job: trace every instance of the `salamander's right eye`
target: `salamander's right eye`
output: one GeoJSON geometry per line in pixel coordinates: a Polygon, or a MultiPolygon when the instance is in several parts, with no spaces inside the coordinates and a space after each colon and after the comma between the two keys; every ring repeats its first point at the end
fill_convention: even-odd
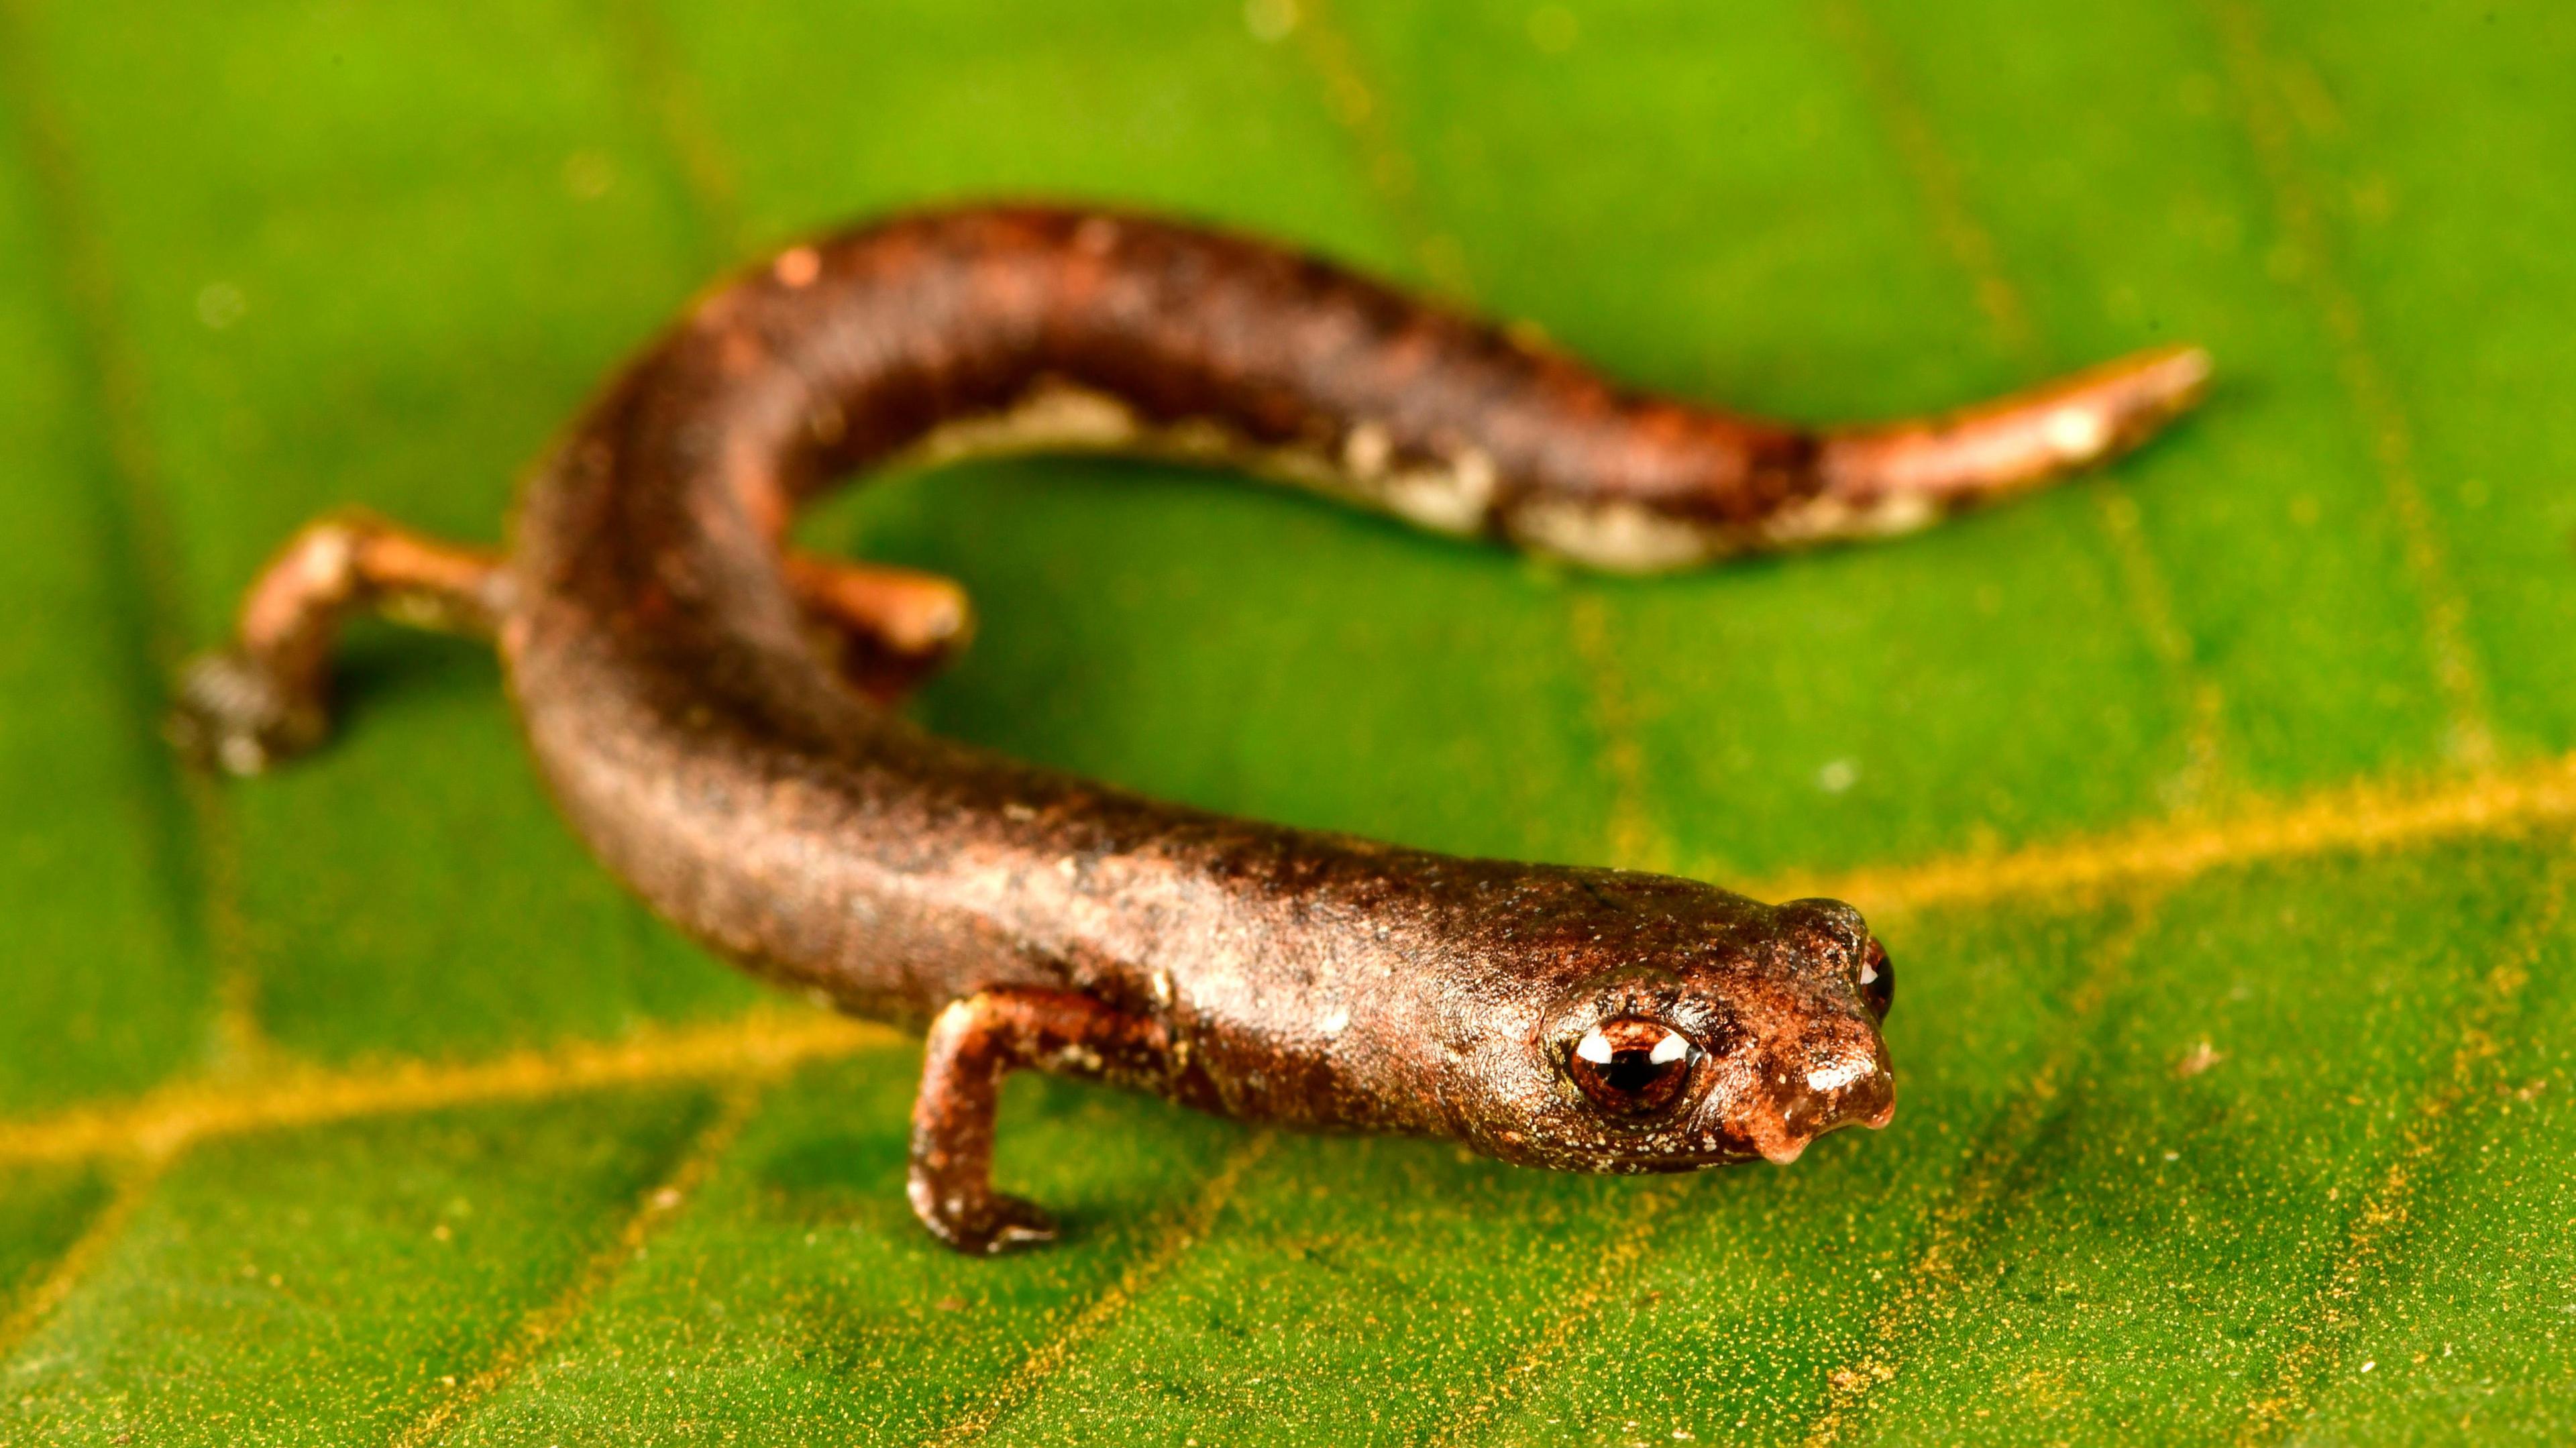
{"type": "Polygon", "coordinates": [[[1588,1099],[1607,1112],[1640,1117],[1666,1109],[1679,1097],[1700,1051],[1689,1038],[1658,1021],[1629,1016],[1595,1025],[1578,1041],[1567,1061],[1567,1074],[1588,1099]]]}
{"type": "Polygon", "coordinates": [[[1895,986],[1893,967],[1880,943],[1873,938],[1869,942],[1855,972],[1855,981],[1863,1001],[1873,1018],[1883,1022],[1891,1008],[1895,986]]]}

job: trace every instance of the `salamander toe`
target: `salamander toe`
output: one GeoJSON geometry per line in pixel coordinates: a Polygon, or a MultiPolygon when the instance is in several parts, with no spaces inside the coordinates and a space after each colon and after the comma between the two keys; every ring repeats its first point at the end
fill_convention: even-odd
{"type": "Polygon", "coordinates": [[[200,655],[179,674],[164,732],[170,743],[195,764],[235,775],[255,775],[317,747],[329,735],[329,715],[322,701],[280,679],[273,671],[245,652],[230,649],[200,655]]]}

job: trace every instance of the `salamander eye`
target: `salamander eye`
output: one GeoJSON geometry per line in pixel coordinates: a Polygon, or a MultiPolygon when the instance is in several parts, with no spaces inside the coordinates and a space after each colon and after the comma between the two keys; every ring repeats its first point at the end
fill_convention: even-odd
{"type": "Polygon", "coordinates": [[[1605,1111],[1636,1117],[1667,1109],[1680,1094],[1699,1052],[1690,1039],[1657,1021],[1631,1017],[1596,1024],[1578,1042],[1567,1063],[1568,1074],[1582,1093],[1605,1111]]]}
{"type": "Polygon", "coordinates": [[[1855,979],[1864,1004],[1875,1020],[1884,1021],[1892,1005],[1894,990],[1893,968],[1884,948],[1873,938],[1864,951],[1855,979]]]}

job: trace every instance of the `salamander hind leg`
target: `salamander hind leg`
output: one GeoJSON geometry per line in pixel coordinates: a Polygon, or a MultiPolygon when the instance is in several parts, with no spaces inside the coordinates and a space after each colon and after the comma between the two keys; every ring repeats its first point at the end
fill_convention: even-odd
{"type": "Polygon", "coordinates": [[[1142,1084],[1158,1072],[1163,1053],[1162,1028],[1076,992],[999,988],[955,1001],[937,1016],[926,1041],[923,1079],[914,1111],[907,1194],[917,1216],[936,1236],[960,1251],[984,1256],[1052,1240],[1058,1232],[1050,1217],[1032,1203],[994,1191],[991,1180],[992,1149],[1001,1082],[1012,1069],[1028,1068],[1142,1084]]]}
{"type": "Polygon", "coordinates": [[[330,652],[343,622],[366,611],[437,630],[488,636],[506,607],[506,576],[497,558],[487,553],[437,542],[363,515],[342,513],[306,525],[263,570],[244,597],[232,643],[193,660],[179,676],[166,734],[184,754],[209,767],[240,775],[256,774],[321,744],[330,728],[330,652]]]}
{"type": "Polygon", "coordinates": [[[892,703],[911,691],[963,651],[973,632],[973,608],[963,587],[951,579],[893,566],[828,560],[792,552],[783,559],[787,582],[838,670],[854,686],[881,703],[892,703]]]}

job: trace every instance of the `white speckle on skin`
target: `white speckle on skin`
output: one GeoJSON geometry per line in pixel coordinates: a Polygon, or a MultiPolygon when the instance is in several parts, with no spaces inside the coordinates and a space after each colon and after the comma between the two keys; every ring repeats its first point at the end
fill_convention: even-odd
{"type": "Polygon", "coordinates": [[[1052,378],[1030,389],[1017,403],[1002,412],[957,419],[931,430],[909,452],[908,462],[943,463],[974,457],[1048,450],[1091,451],[1124,449],[1135,444],[1144,432],[1134,414],[1119,398],[1052,378]]]}
{"type": "Polygon", "coordinates": [[[311,541],[302,559],[302,572],[306,580],[317,588],[336,590],[351,568],[353,548],[351,539],[344,529],[334,527],[318,530],[310,535],[311,541]]]}
{"type": "Polygon", "coordinates": [[[2099,452],[2107,439],[2107,422],[2099,413],[2089,408],[2071,407],[2051,415],[2042,426],[2049,445],[2065,460],[2086,459],[2099,452]]]}
{"type": "Polygon", "coordinates": [[[1611,571],[1650,572],[1701,562],[1719,551],[1719,541],[1691,524],[1665,517],[1634,501],[1615,500],[1604,502],[1537,501],[1517,509],[1508,519],[1512,533],[1524,543],[1570,560],[1611,571]]]}
{"type": "Polygon", "coordinates": [[[1811,1090],[1826,1092],[1839,1090],[1871,1075],[1875,1069],[1875,1062],[1856,1058],[1811,1071],[1806,1075],[1806,1083],[1811,1090]]]}
{"type": "Polygon", "coordinates": [[[783,285],[793,289],[800,289],[811,284],[820,276],[821,259],[817,250],[810,246],[798,246],[783,253],[774,260],[772,269],[774,277],[783,285]]]}
{"type": "Polygon", "coordinates": [[[1321,1034],[1328,1037],[1337,1036],[1349,1026],[1350,1016],[1346,1008],[1337,1007],[1318,1021],[1317,1027],[1321,1034]]]}
{"type": "Polygon", "coordinates": [[[1762,536],[1772,543],[1790,545],[1897,535],[1921,529],[1938,520],[1936,500],[1924,493],[1907,491],[1857,503],[1825,493],[1777,513],[1761,525],[1762,536]]]}
{"type": "Polygon", "coordinates": [[[1154,446],[1178,458],[1189,460],[1225,460],[1246,452],[1246,445],[1237,434],[1210,419],[1193,417],[1178,420],[1167,425],[1152,439],[1154,446]]]}
{"type": "Polygon", "coordinates": [[[1463,449],[1446,467],[1411,469],[1389,478],[1382,487],[1386,505],[1399,516],[1429,530],[1468,535],[1481,530],[1495,494],[1495,470],[1490,457],[1476,448],[1463,449]]]}
{"type": "Polygon", "coordinates": [[[1345,439],[1343,449],[1343,464],[1349,475],[1362,480],[1374,479],[1383,472],[1392,454],[1392,438],[1383,426],[1374,422],[1364,422],[1352,428],[1345,439]]]}
{"type": "MultiPolygon", "coordinates": [[[[1841,794],[1850,789],[1857,780],[1858,769],[1856,763],[1849,759],[1836,759],[1819,768],[1816,777],[1817,788],[1829,794],[1841,794]]],[[[1865,975],[1864,982],[1873,977],[1865,975]]]]}

